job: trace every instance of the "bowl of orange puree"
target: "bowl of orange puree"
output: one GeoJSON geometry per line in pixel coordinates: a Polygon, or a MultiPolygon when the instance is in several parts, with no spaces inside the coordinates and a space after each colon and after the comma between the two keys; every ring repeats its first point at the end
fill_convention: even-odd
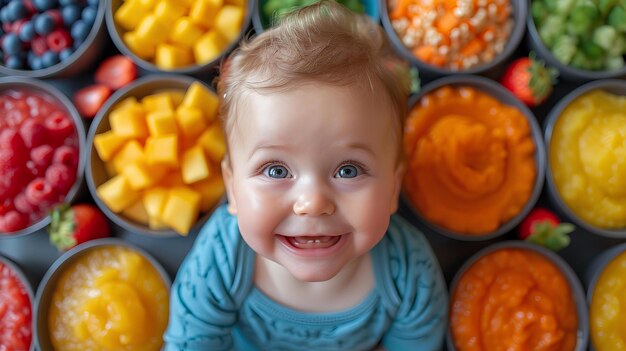
{"type": "Polygon", "coordinates": [[[586,351],[588,340],[588,318],[584,292],[581,284],[571,267],[558,255],[542,247],[522,241],[504,241],[487,247],[470,258],[455,275],[451,285],[450,319],[447,337],[448,349],[452,351],[484,351],[507,350],[550,351],[586,351]]]}
{"type": "Polygon", "coordinates": [[[545,164],[545,151],[541,130],[532,112],[498,83],[483,77],[466,75],[442,78],[426,85],[421,92],[412,99],[404,130],[404,146],[407,170],[403,183],[403,200],[409,204],[419,220],[435,232],[458,240],[487,240],[501,235],[511,230],[527,215],[539,197],[543,183],[545,164]]]}
{"type": "Polygon", "coordinates": [[[120,239],[108,238],[86,242],[66,252],[53,263],[40,283],[36,296],[35,317],[35,328],[38,351],[111,351],[159,351],[163,345],[162,336],[168,323],[170,278],[159,263],[146,252],[120,239]]]}
{"type": "Polygon", "coordinates": [[[626,238],[626,80],[597,80],[581,86],[564,97],[549,113],[546,120],[545,136],[548,159],[548,166],[546,175],[549,195],[553,203],[575,224],[589,232],[604,236],[616,238],[626,238]]]}

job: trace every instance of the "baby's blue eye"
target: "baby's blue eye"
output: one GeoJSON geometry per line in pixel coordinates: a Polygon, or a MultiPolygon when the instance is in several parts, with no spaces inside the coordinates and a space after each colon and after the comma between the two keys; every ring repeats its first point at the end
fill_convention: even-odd
{"type": "Polygon", "coordinates": [[[286,178],[289,176],[289,172],[286,167],[279,165],[273,165],[268,167],[267,167],[264,172],[268,177],[280,179],[282,178],[286,178]]]}
{"type": "Polygon", "coordinates": [[[344,165],[339,169],[335,175],[335,177],[342,178],[352,178],[356,177],[359,173],[359,171],[357,167],[353,165],[344,165]]]}

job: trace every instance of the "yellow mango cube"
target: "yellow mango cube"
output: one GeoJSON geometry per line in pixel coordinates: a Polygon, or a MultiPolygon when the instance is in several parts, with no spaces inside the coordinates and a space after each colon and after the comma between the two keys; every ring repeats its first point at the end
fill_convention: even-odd
{"type": "Polygon", "coordinates": [[[138,105],[139,103],[136,97],[134,96],[130,96],[117,103],[112,108],[113,110],[118,109],[123,109],[134,105],[138,105]]]}
{"type": "Polygon", "coordinates": [[[139,0],[143,5],[146,8],[150,10],[154,9],[154,8],[156,5],[157,0],[139,0]]]}
{"type": "Polygon", "coordinates": [[[235,41],[240,35],[245,14],[244,13],[244,8],[242,7],[231,5],[225,5],[220,10],[215,17],[214,23],[214,27],[229,43],[235,41]]]}
{"type": "Polygon", "coordinates": [[[195,146],[185,151],[182,158],[181,168],[181,172],[183,180],[187,185],[207,178],[210,176],[210,170],[209,165],[203,150],[200,146],[195,146]]]}
{"type": "Polygon", "coordinates": [[[177,135],[165,135],[163,136],[152,136],[147,138],[144,151],[148,164],[158,164],[173,167],[178,167],[178,139],[177,135]]]}
{"type": "Polygon", "coordinates": [[[117,175],[99,186],[96,191],[99,197],[107,206],[113,212],[118,213],[129,207],[131,205],[139,198],[140,193],[132,189],[126,178],[122,175],[117,175]]]}
{"type": "Polygon", "coordinates": [[[165,69],[173,69],[182,67],[190,65],[194,63],[192,54],[190,50],[185,48],[180,47],[168,44],[159,44],[156,49],[155,64],[159,67],[165,69]]]}
{"type": "Polygon", "coordinates": [[[189,87],[181,104],[181,106],[199,108],[203,113],[208,122],[212,121],[217,115],[219,105],[219,101],[217,97],[214,93],[201,83],[196,81],[189,87]]]}
{"type": "Polygon", "coordinates": [[[134,33],[139,37],[141,41],[155,45],[163,42],[167,39],[169,35],[170,29],[165,22],[160,20],[154,15],[148,15],[141,20],[134,33]]]}
{"type": "Polygon", "coordinates": [[[222,6],[223,2],[222,0],[196,0],[192,6],[190,10],[189,16],[191,20],[196,24],[206,29],[211,28],[214,24],[214,20],[219,10],[222,6]]]}
{"type": "Polygon", "coordinates": [[[147,112],[154,112],[166,110],[173,111],[174,107],[171,94],[166,92],[162,92],[149,95],[141,99],[141,103],[147,112]]]}
{"type": "Polygon", "coordinates": [[[225,3],[228,4],[238,6],[244,8],[245,8],[247,4],[248,3],[246,2],[250,0],[225,0],[225,3]]]}
{"type": "Polygon", "coordinates": [[[184,186],[185,184],[182,178],[182,174],[181,174],[180,170],[175,170],[167,173],[165,176],[159,183],[160,186],[168,188],[180,186],[184,186]]]}
{"type": "Polygon", "coordinates": [[[160,136],[177,133],[177,128],[176,119],[174,113],[170,110],[160,110],[162,111],[152,112],[147,115],[147,122],[150,135],[155,136],[160,136]]]}
{"type": "Polygon", "coordinates": [[[112,161],[113,167],[116,173],[121,173],[123,169],[126,165],[130,164],[139,159],[143,159],[144,157],[143,147],[141,145],[138,141],[133,139],[128,141],[120,150],[115,156],[112,161]]]}
{"type": "Polygon", "coordinates": [[[201,37],[204,32],[202,28],[193,23],[188,17],[180,17],[174,24],[174,26],[169,38],[171,42],[179,46],[184,47],[191,48],[196,41],[201,37]]]}
{"type": "Polygon", "coordinates": [[[149,218],[145,208],[141,199],[137,200],[123,211],[122,210],[122,215],[129,219],[130,219],[136,222],[147,226],[149,222],[149,218]]]}
{"type": "Polygon", "coordinates": [[[142,59],[148,60],[152,59],[155,55],[156,51],[156,44],[146,41],[144,38],[140,37],[134,32],[127,32],[122,35],[122,38],[126,46],[137,56],[142,59]]]}
{"type": "Polygon", "coordinates": [[[207,63],[214,60],[220,56],[225,48],[227,44],[217,31],[213,30],[207,32],[203,35],[194,43],[193,47],[193,51],[195,59],[198,64],[202,64],[207,63]]]}
{"type": "Polygon", "coordinates": [[[201,134],[197,141],[197,145],[201,146],[212,161],[218,164],[221,162],[226,152],[226,144],[224,135],[222,129],[218,123],[214,123],[207,129],[201,134]]]}
{"type": "Polygon", "coordinates": [[[144,17],[145,17],[149,14],[150,8],[147,8],[144,3],[140,0],[125,0],[121,5],[115,13],[114,18],[115,22],[121,27],[127,31],[131,31],[135,29],[144,17]]]}
{"type": "Polygon", "coordinates": [[[175,0],[158,0],[155,6],[154,10],[154,14],[160,22],[171,23],[175,21],[179,18],[186,14],[187,10],[179,1],[175,0]]]}
{"type": "Polygon", "coordinates": [[[177,187],[170,189],[165,205],[161,214],[161,220],[170,227],[180,234],[186,236],[193,225],[196,221],[198,216],[201,196],[197,192],[186,187],[177,187]]]}
{"type": "Polygon", "coordinates": [[[173,110],[177,109],[184,99],[185,91],[179,90],[167,90],[162,93],[165,93],[169,95],[173,105],[173,110]]]}
{"type": "Polygon", "coordinates": [[[207,126],[207,123],[203,115],[202,111],[198,108],[181,106],[176,111],[176,119],[177,125],[183,136],[187,139],[193,139],[197,137],[204,131],[207,126]]]}
{"type": "Polygon", "coordinates": [[[109,120],[111,128],[116,134],[132,138],[144,138],[148,136],[148,131],[145,119],[145,110],[138,104],[132,104],[134,105],[129,105],[121,109],[114,109],[109,115],[109,120]]]}
{"type": "Polygon", "coordinates": [[[155,184],[163,178],[167,172],[167,169],[161,166],[153,165],[149,165],[142,159],[138,159],[122,168],[122,173],[125,177],[133,190],[143,190],[155,184]]]}
{"type": "Polygon", "coordinates": [[[123,136],[115,133],[110,130],[109,131],[95,135],[93,143],[98,155],[102,161],[108,161],[112,159],[115,154],[124,144],[128,138],[127,136],[123,136]]]}
{"type": "Polygon", "coordinates": [[[207,212],[213,208],[225,194],[225,187],[222,178],[218,173],[208,179],[203,180],[192,184],[191,187],[201,195],[200,210],[202,212],[207,212]]]}
{"type": "Polygon", "coordinates": [[[148,224],[150,228],[156,230],[163,229],[167,227],[161,220],[160,217],[164,207],[168,194],[168,189],[164,187],[153,187],[145,190],[142,197],[142,201],[143,205],[146,210],[148,217],[148,224]]]}

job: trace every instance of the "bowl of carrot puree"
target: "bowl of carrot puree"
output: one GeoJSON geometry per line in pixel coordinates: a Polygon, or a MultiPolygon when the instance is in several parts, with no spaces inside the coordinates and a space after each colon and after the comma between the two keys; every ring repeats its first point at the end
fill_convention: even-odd
{"type": "Polygon", "coordinates": [[[549,163],[547,175],[549,193],[556,204],[571,220],[588,231],[604,236],[626,238],[626,80],[599,80],[582,86],[563,98],[548,115],[546,133],[549,163]]]}
{"type": "Polygon", "coordinates": [[[587,299],[589,303],[591,338],[592,349],[599,351],[614,351],[626,349],[626,307],[626,244],[621,244],[602,253],[594,263],[596,273],[592,280],[587,292],[587,299]]]}
{"type": "Polygon", "coordinates": [[[545,165],[545,153],[541,131],[531,111],[500,85],[486,78],[475,76],[453,76],[437,80],[427,85],[413,101],[404,129],[404,148],[406,157],[407,171],[403,184],[403,196],[415,211],[418,218],[436,232],[461,240],[486,240],[505,233],[520,222],[536,202],[541,190],[545,165]]]}
{"type": "Polygon", "coordinates": [[[545,351],[581,351],[586,349],[588,337],[587,312],[583,289],[573,270],[556,254],[539,246],[519,241],[508,241],[489,246],[470,258],[456,275],[451,285],[450,325],[447,337],[449,350],[458,351],[524,350],[545,351]]]}
{"type": "Polygon", "coordinates": [[[37,337],[39,349],[43,351],[53,350],[74,351],[106,351],[110,350],[123,351],[158,351],[162,346],[162,335],[168,322],[170,279],[159,264],[145,252],[119,239],[102,239],[85,243],[67,252],[56,261],[45,275],[37,294],[37,337]]]}

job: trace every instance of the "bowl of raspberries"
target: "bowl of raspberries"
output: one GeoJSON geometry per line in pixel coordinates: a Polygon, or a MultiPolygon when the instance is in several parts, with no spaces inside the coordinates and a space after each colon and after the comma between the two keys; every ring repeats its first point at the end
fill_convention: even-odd
{"type": "Polygon", "coordinates": [[[50,210],[58,204],[72,201],[77,194],[81,186],[85,161],[84,157],[85,133],[81,118],[71,102],[59,91],[49,84],[34,79],[21,77],[0,78],[0,175],[0,238],[20,236],[36,232],[44,228],[50,221],[50,210]]]}
{"type": "Polygon", "coordinates": [[[0,0],[0,74],[43,78],[72,76],[89,67],[100,54],[106,39],[106,30],[104,25],[105,1],[91,0],[0,0]]]}

